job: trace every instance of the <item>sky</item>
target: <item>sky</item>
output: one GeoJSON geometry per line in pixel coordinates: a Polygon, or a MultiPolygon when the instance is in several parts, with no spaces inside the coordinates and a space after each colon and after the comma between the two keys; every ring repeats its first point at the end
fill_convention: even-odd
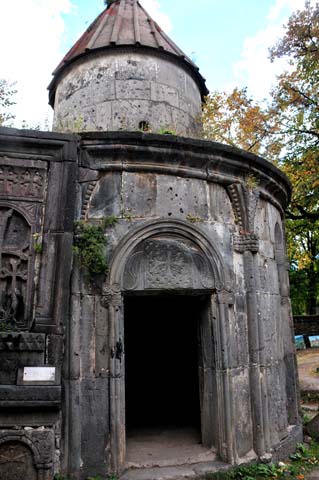
{"type": "MultiPolygon", "coordinates": [[[[247,87],[251,95],[259,100],[267,97],[276,77],[286,66],[285,61],[279,60],[272,64],[269,59],[269,50],[284,34],[284,25],[293,11],[304,8],[304,0],[139,0],[143,6],[186,54],[199,66],[201,74],[206,78],[209,90],[222,90],[229,91],[235,87],[247,87]]],[[[103,0],[0,0],[0,77],[16,82],[17,93],[15,97],[17,105],[11,109],[16,116],[14,126],[21,127],[23,120],[30,126],[50,126],[52,119],[52,109],[48,105],[48,96],[47,87],[51,80],[53,71],[65,54],[101,11],[104,7],[103,0]]],[[[314,5],[316,0],[310,0],[314,5]]]]}

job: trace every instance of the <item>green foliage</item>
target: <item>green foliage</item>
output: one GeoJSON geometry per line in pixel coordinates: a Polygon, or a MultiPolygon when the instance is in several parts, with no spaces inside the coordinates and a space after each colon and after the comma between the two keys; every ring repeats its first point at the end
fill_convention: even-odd
{"type": "Polygon", "coordinates": [[[43,248],[41,238],[39,233],[35,233],[34,235],[33,233],[34,245],[33,243],[34,252],[38,254],[42,253],[43,248]]]}
{"type": "Polygon", "coordinates": [[[68,478],[64,476],[59,474],[55,474],[54,479],[55,480],[68,480],[68,478]]]}
{"type": "Polygon", "coordinates": [[[76,133],[85,131],[85,129],[84,120],[82,116],[78,116],[80,117],[74,118],[68,119],[68,118],[61,120],[61,119],[56,122],[54,130],[57,132],[64,133],[76,133]]]}
{"type": "Polygon", "coordinates": [[[171,129],[167,127],[162,127],[158,132],[158,134],[163,135],[172,135],[176,136],[177,134],[177,132],[173,129],[171,129]]]}
{"type": "Polygon", "coordinates": [[[246,180],[246,184],[248,189],[251,190],[253,190],[257,188],[259,184],[259,180],[253,175],[249,175],[246,180]]]}
{"type": "Polygon", "coordinates": [[[123,209],[122,208],[121,214],[122,218],[126,220],[131,221],[133,220],[133,216],[132,212],[128,209],[127,210],[123,209]]]}
{"type": "Polygon", "coordinates": [[[102,221],[102,228],[107,228],[115,226],[118,221],[118,217],[117,217],[114,215],[110,216],[105,216],[102,221]]]}
{"type": "Polygon", "coordinates": [[[98,274],[105,274],[108,268],[105,256],[105,248],[107,241],[105,236],[103,227],[100,225],[96,225],[88,224],[82,221],[76,223],[75,230],[74,251],[78,256],[82,265],[87,269],[91,276],[98,274]]]}
{"type": "Polygon", "coordinates": [[[34,249],[35,253],[40,254],[42,253],[43,249],[43,248],[41,243],[35,243],[34,245],[34,249]]]}
{"type": "Polygon", "coordinates": [[[3,321],[0,321],[0,332],[10,332],[17,331],[16,327],[13,325],[3,321]]]}
{"type": "Polygon", "coordinates": [[[203,222],[203,219],[200,217],[189,214],[186,217],[186,218],[189,222],[194,224],[197,223],[203,222]]]}
{"type": "Polygon", "coordinates": [[[303,425],[307,425],[310,421],[311,420],[310,416],[305,413],[304,413],[302,418],[303,424],[303,425]]]}
{"type": "Polygon", "coordinates": [[[207,97],[203,108],[202,121],[203,125],[202,138],[228,144],[265,157],[272,160],[277,158],[282,146],[281,138],[269,140],[269,136],[277,134],[279,130],[276,113],[271,107],[266,104],[256,102],[252,97],[250,97],[246,88],[240,89],[236,88],[229,94],[225,92],[214,91],[207,97]]]}
{"type": "Polygon", "coordinates": [[[14,100],[14,95],[18,92],[14,88],[15,83],[10,83],[7,79],[0,78],[0,126],[11,126],[9,122],[15,118],[15,117],[9,110],[10,107],[16,104],[14,100]]]}
{"type": "Polygon", "coordinates": [[[292,200],[288,210],[286,227],[288,246],[288,253],[291,263],[292,302],[294,314],[315,314],[319,298],[319,115],[319,91],[318,87],[319,69],[319,3],[312,6],[307,0],[304,9],[293,14],[289,20],[283,37],[271,51],[271,59],[286,58],[289,64],[289,70],[280,75],[272,92],[272,100],[268,103],[256,101],[250,97],[246,89],[235,89],[229,94],[222,92],[213,92],[208,98],[203,110],[203,134],[205,138],[233,145],[263,156],[277,164],[286,174],[292,182],[293,188],[292,200]]]}
{"type": "Polygon", "coordinates": [[[271,463],[267,464],[261,463],[253,463],[249,465],[240,466],[230,470],[206,475],[206,480],[251,480],[276,479],[280,480],[288,478],[295,480],[304,480],[305,474],[315,468],[319,466],[319,443],[313,442],[309,447],[298,443],[296,452],[290,456],[290,462],[285,463],[281,462],[277,464],[271,463]]]}

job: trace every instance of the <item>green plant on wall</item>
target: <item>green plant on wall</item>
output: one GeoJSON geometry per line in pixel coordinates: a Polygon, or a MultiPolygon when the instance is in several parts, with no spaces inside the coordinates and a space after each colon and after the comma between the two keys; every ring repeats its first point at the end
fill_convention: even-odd
{"type": "Polygon", "coordinates": [[[203,219],[201,217],[190,214],[189,213],[186,217],[187,220],[191,223],[198,223],[203,222],[203,219]]]}
{"type": "Polygon", "coordinates": [[[177,132],[175,130],[168,127],[162,127],[158,132],[158,134],[163,135],[171,135],[176,136],[177,134],[177,132]]]}
{"type": "Polygon", "coordinates": [[[12,332],[17,331],[17,327],[15,325],[8,323],[4,321],[0,321],[0,332],[12,332]]]}
{"type": "Polygon", "coordinates": [[[246,184],[248,189],[251,190],[255,190],[259,185],[259,179],[254,176],[255,175],[250,174],[246,179],[246,184]]]}
{"type": "Polygon", "coordinates": [[[113,227],[118,221],[118,217],[114,215],[110,215],[112,216],[105,216],[102,221],[102,227],[105,228],[113,227]]]}
{"type": "Polygon", "coordinates": [[[106,274],[108,266],[105,256],[105,248],[107,241],[102,225],[93,225],[80,221],[75,223],[75,228],[74,251],[80,260],[81,264],[86,268],[91,276],[99,274],[106,274]]]}
{"type": "Polygon", "coordinates": [[[35,233],[34,235],[33,233],[34,244],[33,242],[34,252],[38,254],[42,253],[43,248],[42,245],[41,237],[39,233],[35,233]]]}

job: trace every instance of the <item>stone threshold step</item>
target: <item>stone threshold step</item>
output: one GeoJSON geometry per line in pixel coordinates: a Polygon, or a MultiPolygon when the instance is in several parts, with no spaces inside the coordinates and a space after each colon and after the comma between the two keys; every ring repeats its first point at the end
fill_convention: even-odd
{"type": "Polygon", "coordinates": [[[127,470],[120,478],[120,480],[173,480],[196,479],[200,479],[203,475],[231,468],[231,465],[221,462],[206,462],[189,465],[174,466],[168,467],[164,467],[144,468],[127,470]]]}

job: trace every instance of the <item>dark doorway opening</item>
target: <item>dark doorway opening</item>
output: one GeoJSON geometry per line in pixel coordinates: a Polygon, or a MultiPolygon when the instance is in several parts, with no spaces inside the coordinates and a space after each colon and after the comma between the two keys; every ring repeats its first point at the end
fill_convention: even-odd
{"type": "Polygon", "coordinates": [[[126,468],[147,468],[155,466],[173,466],[213,461],[217,458],[214,443],[212,384],[212,368],[213,357],[211,299],[210,295],[169,295],[152,295],[148,296],[126,296],[124,303],[124,311],[126,416],[126,468]]]}
{"type": "Polygon", "coordinates": [[[126,422],[127,428],[148,427],[163,425],[178,427],[189,426],[200,428],[199,384],[198,373],[198,318],[199,302],[197,297],[186,297],[182,296],[168,297],[146,296],[142,297],[128,297],[125,301],[125,348],[126,370],[126,422]]]}

